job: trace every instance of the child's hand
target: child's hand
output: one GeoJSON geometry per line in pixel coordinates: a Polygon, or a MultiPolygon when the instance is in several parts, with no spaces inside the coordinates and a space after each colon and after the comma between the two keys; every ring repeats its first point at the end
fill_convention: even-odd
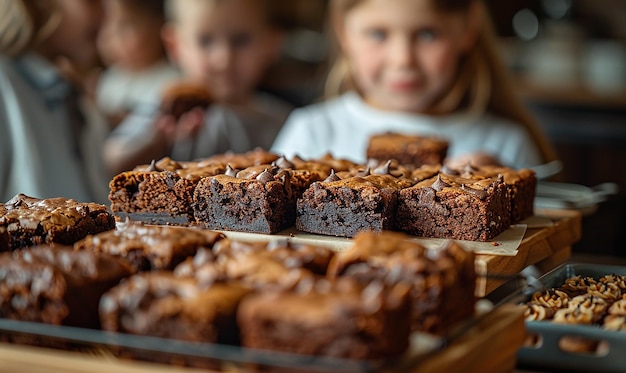
{"type": "Polygon", "coordinates": [[[191,138],[195,136],[200,130],[204,122],[205,110],[201,108],[197,107],[187,112],[182,115],[178,122],[176,134],[175,135],[177,140],[182,139],[191,138]]]}
{"type": "Polygon", "coordinates": [[[170,147],[177,141],[191,138],[197,134],[201,128],[204,122],[204,110],[200,108],[195,108],[190,111],[183,114],[177,122],[173,115],[164,115],[159,117],[155,123],[155,130],[158,138],[166,140],[170,147]]]}

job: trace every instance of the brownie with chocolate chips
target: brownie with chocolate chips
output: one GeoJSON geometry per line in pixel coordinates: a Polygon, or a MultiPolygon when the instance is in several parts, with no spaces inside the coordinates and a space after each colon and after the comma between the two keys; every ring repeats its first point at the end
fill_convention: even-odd
{"type": "Polygon", "coordinates": [[[290,170],[270,165],[259,165],[240,170],[233,170],[225,174],[205,178],[200,181],[195,189],[194,196],[193,208],[196,221],[211,229],[240,231],[273,234],[293,225],[295,218],[295,211],[294,194],[291,183],[292,174],[290,170]]]}
{"type": "Polygon", "coordinates": [[[510,227],[510,200],[507,195],[507,186],[501,176],[495,178],[471,179],[441,173],[436,176],[418,183],[412,187],[401,190],[398,197],[397,225],[399,229],[414,235],[425,237],[446,238],[477,241],[488,241],[510,227]]]}
{"type": "Polygon", "coordinates": [[[119,259],[108,255],[74,251],[71,247],[63,246],[54,247],[39,245],[0,255],[0,317],[17,320],[42,322],[50,324],[92,328],[99,328],[98,306],[101,295],[117,284],[124,278],[132,274],[132,269],[125,263],[119,259]]]}
{"type": "Polygon", "coordinates": [[[470,318],[474,314],[475,300],[474,293],[476,282],[473,252],[467,251],[453,241],[445,242],[441,247],[429,249],[414,241],[410,240],[410,236],[395,232],[385,232],[378,234],[364,232],[355,237],[353,245],[349,249],[336,254],[333,258],[329,267],[328,274],[331,279],[348,277],[365,284],[375,281],[380,281],[387,284],[404,283],[411,287],[410,295],[412,307],[411,330],[444,335],[459,323],[470,318]]]}
{"type": "Polygon", "coordinates": [[[382,162],[393,159],[404,165],[411,165],[418,167],[426,164],[433,165],[441,164],[446,156],[449,144],[448,141],[440,138],[424,136],[393,133],[385,133],[372,136],[369,141],[366,153],[367,158],[376,160],[382,162]]]}
{"type": "Polygon", "coordinates": [[[371,174],[368,168],[360,175],[342,179],[335,174],[322,182],[313,183],[303,194],[297,203],[297,211],[296,228],[305,232],[346,237],[352,237],[362,230],[378,231],[395,229],[395,216],[398,194],[401,189],[413,185],[413,180],[406,178],[393,176],[389,174],[371,174]]]}
{"type": "Polygon", "coordinates": [[[311,282],[315,277],[324,276],[334,252],[325,248],[308,245],[283,242],[257,242],[251,243],[226,239],[219,242],[214,246],[212,251],[200,250],[196,255],[177,266],[174,272],[177,276],[188,277],[195,277],[201,284],[219,281],[236,281],[260,291],[273,290],[285,290],[292,289],[304,282],[311,282]]]}
{"type": "Polygon", "coordinates": [[[119,225],[117,230],[86,237],[74,245],[75,249],[107,254],[119,257],[125,260],[134,268],[139,271],[156,270],[172,270],[175,266],[184,261],[187,257],[192,256],[201,248],[210,248],[224,236],[220,233],[198,228],[159,226],[148,225],[132,222],[128,222],[119,225]]]}
{"type": "Polygon", "coordinates": [[[194,191],[199,181],[206,177],[223,174],[230,169],[236,169],[273,162],[280,157],[274,154],[261,149],[256,149],[246,153],[227,153],[218,155],[192,162],[178,162],[167,157],[147,165],[138,166],[134,170],[121,173],[115,176],[109,184],[110,189],[109,196],[111,203],[111,209],[119,220],[127,218],[157,224],[168,224],[185,225],[194,223],[194,213],[192,208],[194,191]]]}
{"type": "Polygon", "coordinates": [[[502,175],[507,186],[509,199],[511,204],[511,223],[515,224],[533,215],[534,213],[534,201],[537,183],[537,179],[534,171],[529,169],[521,169],[517,170],[501,166],[480,166],[476,167],[468,165],[456,171],[460,176],[473,179],[492,178],[502,175]]]}
{"type": "Polygon", "coordinates": [[[208,286],[201,286],[192,277],[175,277],[171,272],[163,271],[141,273],[130,277],[103,295],[100,302],[100,317],[103,330],[205,343],[213,343],[236,344],[239,339],[236,321],[237,310],[240,302],[252,290],[235,283],[215,283],[208,286]]]}
{"type": "Polygon", "coordinates": [[[109,198],[111,202],[111,209],[120,220],[129,217],[135,220],[161,224],[185,224],[193,222],[193,212],[191,206],[195,187],[201,178],[222,173],[226,170],[226,166],[218,163],[214,163],[202,165],[192,162],[179,163],[168,158],[164,158],[147,166],[141,166],[134,170],[116,175],[109,184],[110,189],[109,198]]]}
{"type": "Polygon", "coordinates": [[[346,277],[332,283],[322,279],[307,289],[301,289],[297,292],[269,292],[253,294],[242,301],[237,315],[241,334],[242,346],[246,347],[300,354],[374,360],[398,357],[407,349],[410,330],[410,310],[408,296],[408,288],[403,284],[387,287],[377,281],[365,286],[346,277]]]}
{"type": "Polygon", "coordinates": [[[70,245],[88,235],[110,230],[115,228],[115,219],[108,211],[106,206],[94,203],[83,203],[72,199],[58,198],[41,199],[19,194],[4,204],[0,204],[0,251],[8,251],[39,244],[61,244],[70,245]]]}

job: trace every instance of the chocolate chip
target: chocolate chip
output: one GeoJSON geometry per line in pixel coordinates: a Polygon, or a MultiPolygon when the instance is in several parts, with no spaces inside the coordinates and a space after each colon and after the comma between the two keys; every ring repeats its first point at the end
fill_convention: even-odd
{"type": "Polygon", "coordinates": [[[391,160],[388,160],[388,161],[372,170],[372,174],[385,175],[389,174],[390,172],[390,170],[391,160]]]}
{"type": "Polygon", "coordinates": [[[228,164],[225,171],[225,175],[233,177],[236,177],[239,170],[232,168],[230,164],[228,164]]]}
{"type": "Polygon", "coordinates": [[[323,181],[326,182],[332,182],[341,180],[342,179],[338,177],[335,172],[334,169],[331,169],[331,174],[323,181]]]}
{"type": "Polygon", "coordinates": [[[436,180],[432,185],[431,187],[435,190],[438,191],[440,191],[447,187],[451,187],[449,186],[451,185],[445,182],[441,179],[441,175],[438,175],[436,180]]]}
{"type": "Polygon", "coordinates": [[[267,169],[266,169],[256,177],[256,181],[257,180],[261,182],[266,183],[274,180],[274,174],[267,169]]]}
{"type": "Polygon", "coordinates": [[[276,160],[273,163],[272,161],[272,166],[276,166],[283,169],[287,168],[291,168],[291,169],[295,168],[295,165],[291,162],[287,160],[284,156],[282,156],[276,160]]]}
{"type": "Polygon", "coordinates": [[[485,199],[487,195],[486,191],[482,190],[478,190],[467,186],[465,184],[461,184],[461,189],[468,193],[473,195],[481,200],[483,200],[485,199]]]}

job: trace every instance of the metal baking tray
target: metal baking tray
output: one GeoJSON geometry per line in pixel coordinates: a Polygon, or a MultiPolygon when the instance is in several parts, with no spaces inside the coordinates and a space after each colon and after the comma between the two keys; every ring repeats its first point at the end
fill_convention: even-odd
{"type": "MultiPolygon", "coordinates": [[[[526,321],[525,325],[529,334],[537,336],[540,342],[532,347],[522,347],[517,354],[518,364],[523,366],[544,369],[555,369],[567,371],[590,372],[626,372],[626,332],[604,330],[597,326],[556,324],[549,321],[526,321]],[[586,340],[599,342],[602,348],[594,353],[583,352],[579,353],[565,351],[559,347],[559,341],[565,336],[579,337],[586,340]]],[[[574,276],[592,277],[596,279],[608,274],[626,275],[626,266],[601,265],[578,263],[571,263],[562,265],[539,278],[539,282],[533,284],[526,281],[509,281],[499,293],[513,290],[498,303],[522,303],[530,299],[534,291],[544,288],[549,289],[560,286],[567,279],[574,276]]]]}
{"type": "Polygon", "coordinates": [[[431,356],[442,351],[457,338],[461,337],[491,312],[488,311],[461,324],[446,337],[439,337],[423,333],[412,333],[408,352],[401,357],[392,360],[376,362],[329,357],[310,356],[216,344],[196,343],[152,337],[108,332],[104,331],[11,320],[0,318],[0,341],[21,344],[75,351],[94,357],[115,358],[125,358],[231,372],[264,371],[299,372],[397,372],[412,371],[431,356]]]}

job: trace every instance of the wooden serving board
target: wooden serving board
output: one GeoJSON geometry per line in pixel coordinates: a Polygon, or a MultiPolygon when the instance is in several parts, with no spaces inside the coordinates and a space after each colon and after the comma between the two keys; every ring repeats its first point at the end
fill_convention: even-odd
{"type": "Polygon", "coordinates": [[[548,226],[538,227],[529,226],[515,256],[476,255],[476,266],[479,278],[475,295],[482,297],[490,293],[505,282],[507,277],[515,276],[528,266],[536,265],[541,272],[547,272],[569,259],[571,252],[571,246],[582,237],[582,216],[580,212],[572,210],[537,210],[536,215],[550,220],[554,223],[548,226]]]}

